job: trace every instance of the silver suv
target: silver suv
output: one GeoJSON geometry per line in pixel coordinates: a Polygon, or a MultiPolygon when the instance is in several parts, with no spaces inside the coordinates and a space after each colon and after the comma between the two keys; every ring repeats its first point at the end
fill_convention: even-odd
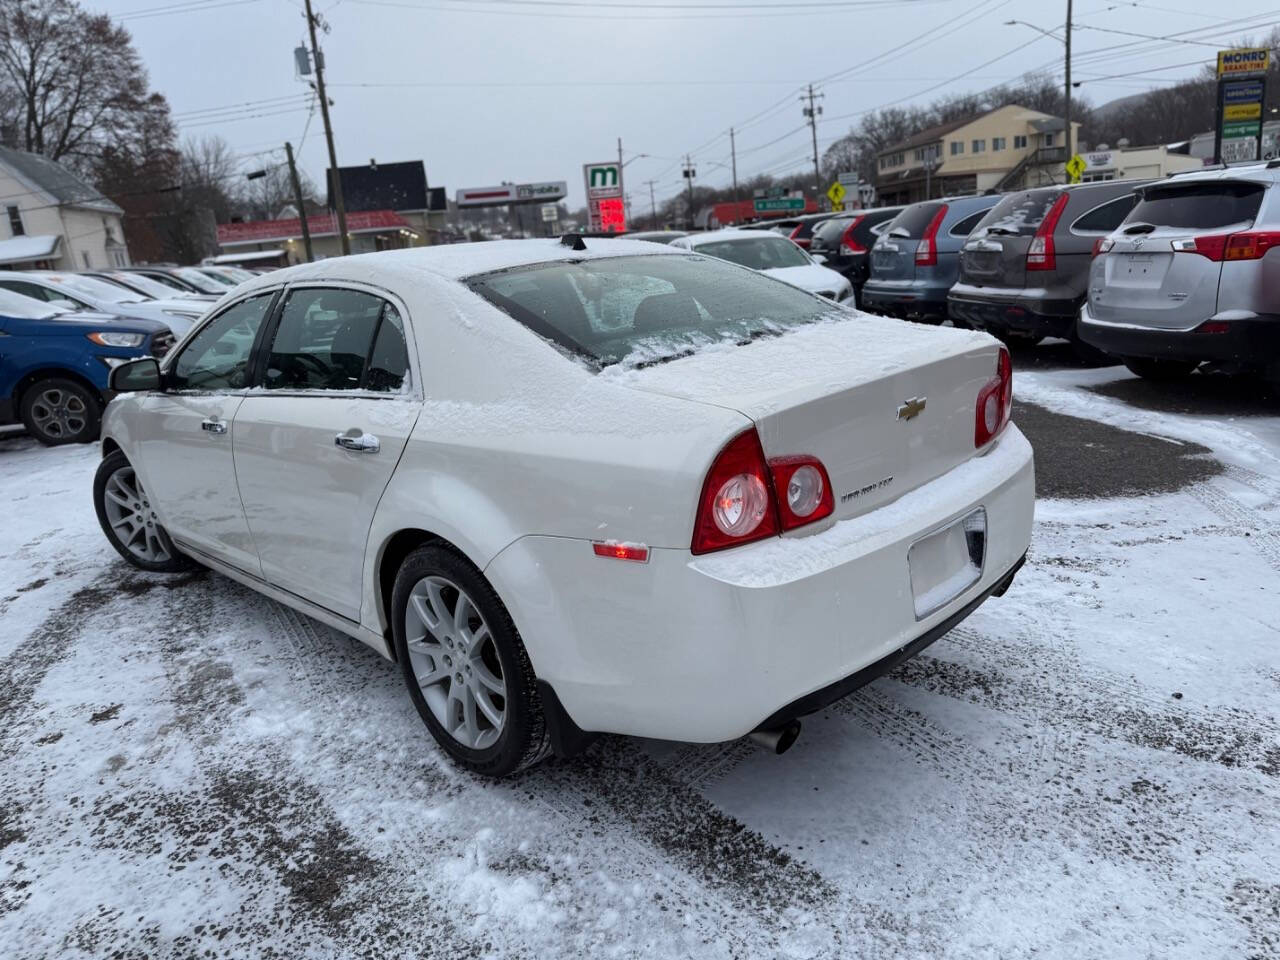
{"type": "Polygon", "coordinates": [[[1228,371],[1280,375],[1280,209],[1280,160],[1269,163],[1185,174],[1139,188],[1139,202],[1116,230],[1098,244],[1090,272],[1088,299],[1081,312],[1079,332],[1086,342],[1120,359],[1135,373],[1152,379],[1187,376],[1203,362],[1212,361],[1228,371]]]}

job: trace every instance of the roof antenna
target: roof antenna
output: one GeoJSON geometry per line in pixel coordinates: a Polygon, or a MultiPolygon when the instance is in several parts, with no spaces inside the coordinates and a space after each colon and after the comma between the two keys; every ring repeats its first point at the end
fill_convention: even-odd
{"type": "Polygon", "coordinates": [[[560,239],[560,244],[569,248],[575,251],[584,251],[587,249],[583,238],[581,234],[565,234],[560,239]]]}

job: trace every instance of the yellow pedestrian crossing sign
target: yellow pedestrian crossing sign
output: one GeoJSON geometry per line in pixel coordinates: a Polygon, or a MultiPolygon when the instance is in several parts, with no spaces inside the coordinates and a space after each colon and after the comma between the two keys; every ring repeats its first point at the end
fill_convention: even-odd
{"type": "Polygon", "coordinates": [[[1065,170],[1069,177],[1071,183],[1078,183],[1082,174],[1086,168],[1086,164],[1083,158],[1079,154],[1075,154],[1065,163],[1065,170]]]}
{"type": "Polygon", "coordinates": [[[844,186],[838,182],[839,181],[832,183],[826,194],[832,204],[833,208],[840,208],[847,192],[844,186]]]}

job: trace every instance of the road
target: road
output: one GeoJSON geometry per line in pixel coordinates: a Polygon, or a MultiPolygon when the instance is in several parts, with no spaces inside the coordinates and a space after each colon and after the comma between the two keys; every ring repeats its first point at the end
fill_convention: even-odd
{"type": "Polygon", "coordinates": [[[1214,379],[1156,388],[1116,368],[1082,369],[1052,343],[1016,355],[1015,419],[1036,444],[1040,500],[1030,561],[1011,590],[897,672],[811,718],[791,752],[775,758],[746,742],[698,747],[606,738],[578,761],[553,761],[504,783],[479,782],[443,761],[410,705],[394,667],[366,648],[212,573],[157,578],[128,569],[101,539],[88,498],[96,449],[41,449],[23,436],[0,437],[0,476],[9,501],[0,561],[0,939],[7,957],[979,957],[1280,957],[1280,402],[1252,388],[1214,379]]]}

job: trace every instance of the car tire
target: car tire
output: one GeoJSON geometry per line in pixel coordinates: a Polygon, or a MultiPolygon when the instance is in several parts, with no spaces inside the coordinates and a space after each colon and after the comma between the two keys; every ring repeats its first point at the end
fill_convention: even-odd
{"type": "Polygon", "coordinates": [[[1199,365],[1198,361],[1156,359],[1150,358],[1124,358],[1122,362],[1131,372],[1144,379],[1156,381],[1170,381],[1185,378],[1195,371],[1199,365]]]}
{"type": "Polygon", "coordinates": [[[109,542],[124,559],[136,567],[151,572],[178,572],[191,569],[197,564],[179,552],[158,520],[145,490],[124,453],[118,449],[103,458],[96,472],[93,487],[94,505],[100,525],[109,542]]]}
{"type": "Polygon", "coordinates": [[[535,764],[550,754],[550,739],[532,666],[511,616],[486,578],[462,556],[444,545],[430,544],[411,552],[402,563],[393,586],[391,606],[394,648],[413,704],[440,747],[457,763],[475,773],[493,778],[504,777],[535,764]]]}
{"type": "Polygon", "coordinates": [[[47,446],[88,442],[98,438],[101,423],[102,403],[95,391],[74,380],[56,377],[37,380],[23,392],[20,407],[21,419],[28,433],[47,446]]]}

